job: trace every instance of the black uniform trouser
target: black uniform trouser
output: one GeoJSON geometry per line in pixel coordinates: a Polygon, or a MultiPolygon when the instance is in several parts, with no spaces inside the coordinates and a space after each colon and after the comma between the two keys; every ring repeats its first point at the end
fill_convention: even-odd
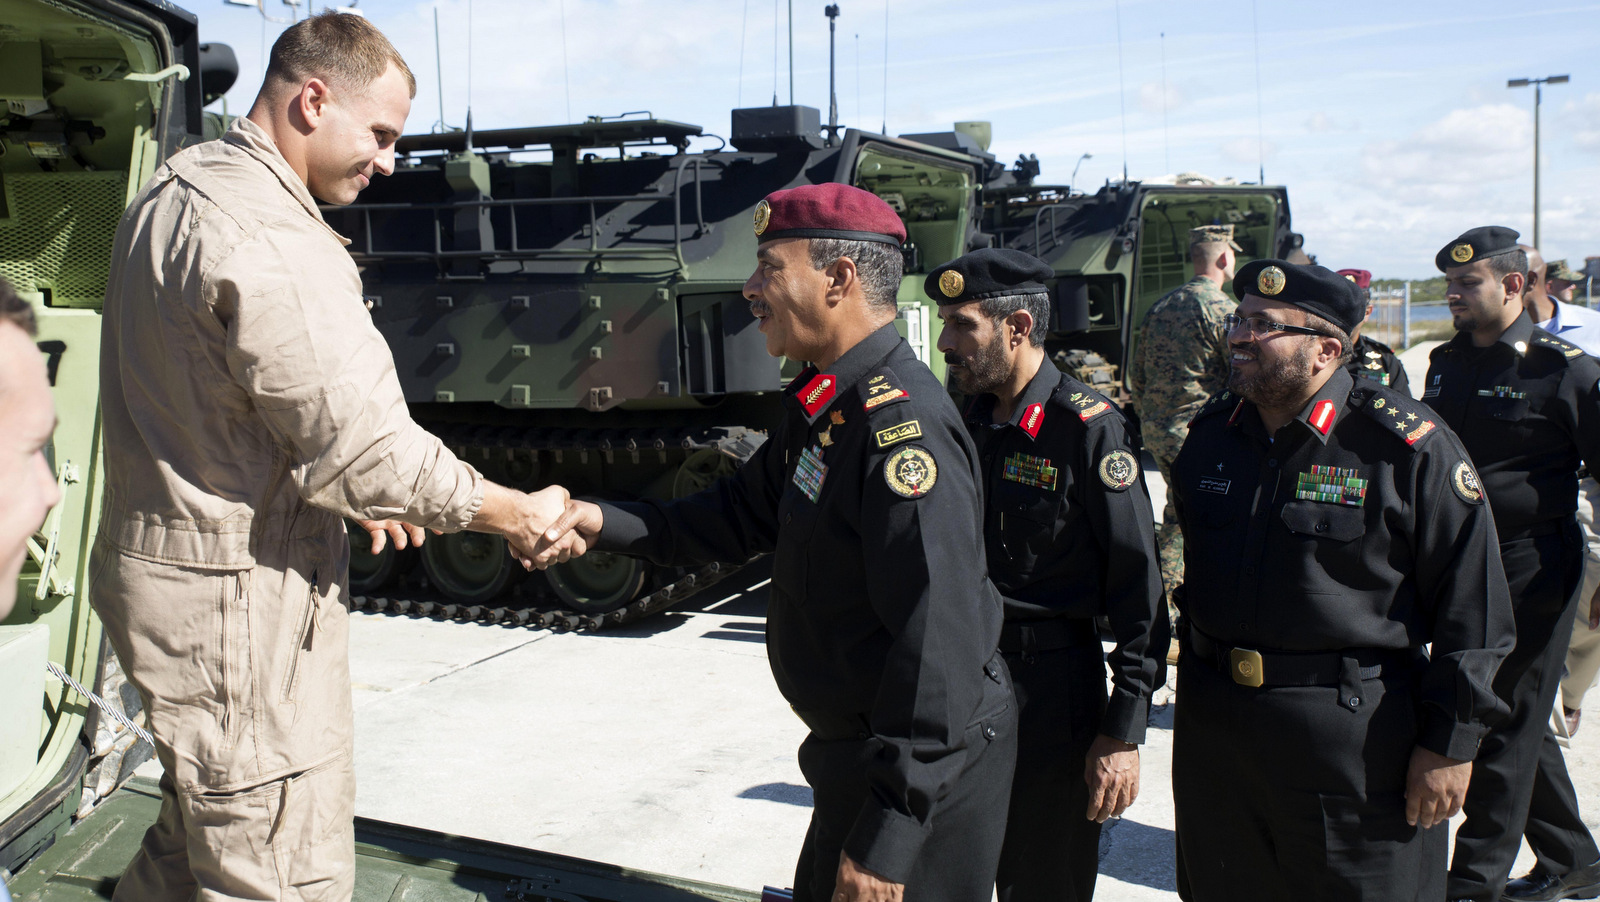
{"type": "Polygon", "coordinates": [[[1370,680],[1359,681],[1358,704],[1341,703],[1339,686],[1253,688],[1238,685],[1186,649],[1179,660],[1172,771],[1177,833],[1177,873],[1180,898],[1197,902],[1230,902],[1313,898],[1330,902],[1342,900],[1442,900],[1447,838],[1444,825],[1424,830],[1406,824],[1404,795],[1407,771],[1417,735],[1418,720],[1410,670],[1401,664],[1370,680]]]}
{"type": "Polygon", "coordinates": [[[1574,866],[1585,866],[1597,857],[1593,840],[1577,815],[1576,797],[1562,758],[1547,728],[1572,630],[1575,595],[1582,574],[1581,534],[1575,522],[1558,533],[1503,542],[1500,549],[1513,602],[1517,636],[1515,648],[1500,666],[1493,684],[1497,695],[1510,706],[1510,718],[1487,735],[1481,744],[1463,809],[1466,819],[1458,830],[1448,885],[1451,899],[1498,900],[1509,877],[1525,828],[1533,821],[1542,838],[1570,844],[1563,852],[1548,846],[1541,858],[1589,858],[1574,866]],[[1534,813],[1535,786],[1542,783],[1534,813]]]}
{"type": "MultiPolygon", "coordinates": [[[[905,886],[904,902],[987,902],[991,901],[1016,753],[1016,713],[1006,677],[1004,682],[990,685],[976,716],[965,732],[966,750],[962,770],[945,795],[937,801],[933,823],[905,886]]],[[[799,748],[800,769],[813,789],[813,814],[796,868],[793,898],[799,902],[831,902],[843,845],[871,793],[866,768],[882,747],[876,738],[823,738],[813,731],[799,748]]]]}
{"type": "Polygon", "coordinates": [[[1017,763],[996,884],[1000,902],[1087,902],[1092,898],[1098,870],[1098,847],[1101,825],[1086,817],[1089,795],[1084,775],[1087,750],[1097,734],[1108,701],[1102,646],[1095,644],[1028,654],[1010,652],[1004,656],[1011,673],[1019,711],[1017,763]]]}

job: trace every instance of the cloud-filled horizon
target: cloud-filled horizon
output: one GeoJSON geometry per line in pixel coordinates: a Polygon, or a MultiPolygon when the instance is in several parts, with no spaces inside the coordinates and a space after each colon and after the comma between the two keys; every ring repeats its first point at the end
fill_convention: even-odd
{"type": "MultiPolygon", "coordinates": [[[[999,159],[1037,154],[1044,183],[1065,184],[1078,164],[1077,185],[1090,189],[1127,172],[1133,180],[1186,171],[1287,186],[1295,225],[1321,264],[1368,269],[1380,278],[1429,278],[1436,250],[1468,227],[1502,223],[1531,238],[1534,89],[1507,89],[1507,79],[1569,74],[1572,82],[1545,88],[1540,117],[1542,251],[1578,266],[1600,248],[1600,3],[1569,2],[1514,10],[1482,0],[1273,4],[1236,0],[1199,4],[1162,0],[992,0],[842,0],[837,32],[837,102],[843,124],[894,134],[949,130],[955,121],[989,119],[999,159]]],[[[427,132],[443,120],[462,126],[470,88],[474,128],[553,124],[640,110],[725,135],[732,108],[790,101],[788,0],[358,0],[363,13],[389,35],[415,72],[419,86],[406,131],[427,132]]],[[[181,0],[199,18],[201,40],[232,44],[241,64],[240,80],[226,97],[230,113],[245,112],[258,88],[266,50],[283,26],[221,0],[181,0]]],[[[828,111],[828,29],[821,2],[794,3],[794,101],[828,111]]],[[[291,7],[263,0],[269,15],[287,19],[291,7]]]]}

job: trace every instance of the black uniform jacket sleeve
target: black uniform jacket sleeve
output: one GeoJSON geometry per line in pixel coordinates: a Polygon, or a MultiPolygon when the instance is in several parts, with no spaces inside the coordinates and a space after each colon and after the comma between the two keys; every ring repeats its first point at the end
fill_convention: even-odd
{"type": "Polygon", "coordinates": [[[768,656],[778,687],[797,711],[866,719],[877,751],[867,769],[871,792],[843,846],[855,861],[900,882],[906,879],[973,740],[986,685],[996,685],[986,671],[999,641],[1000,597],[988,580],[981,554],[981,506],[975,449],[944,389],[889,325],[860,342],[823,374],[808,370],[786,392],[784,424],[738,473],[699,493],[677,501],[604,505],[605,525],[597,547],[680,564],[775,551],[767,624],[768,656]]]}
{"type": "Polygon", "coordinates": [[[1173,470],[1174,494],[1185,537],[1186,580],[1179,604],[1188,625],[1227,645],[1276,652],[1337,652],[1349,649],[1416,650],[1432,642],[1431,657],[1419,672],[1418,745],[1457,760],[1471,760],[1486,729],[1506,711],[1492,690],[1493,674],[1514,643],[1514,625],[1492,515],[1464,449],[1455,435],[1425,405],[1369,381],[1356,385],[1342,369],[1312,398],[1300,415],[1269,438],[1254,405],[1228,392],[1197,416],[1173,470]]]}
{"type": "Polygon", "coordinates": [[[1140,470],[1140,443],[1126,417],[1106,398],[1076,378],[1063,374],[1047,358],[1019,399],[1009,423],[992,423],[993,395],[979,396],[968,410],[966,423],[978,444],[986,481],[985,543],[991,578],[1004,597],[1007,620],[1023,622],[1059,618],[1087,620],[1105,614],[1117,640],[1109,658],[1113,690],[1099,732],[1130,743],[1144,742],[1150,695],[1163,680],[1170,634],[1155,547],[1151,503],[1140,470]]]}

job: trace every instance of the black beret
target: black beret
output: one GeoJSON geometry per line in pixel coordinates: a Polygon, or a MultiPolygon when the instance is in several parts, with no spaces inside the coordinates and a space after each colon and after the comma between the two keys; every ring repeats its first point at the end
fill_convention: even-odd
{"type": "Polygon", "coordinates": [[[924,290],[928,297],[940,304],[958,304],[1005,296],[1043,293],[1047,291],[1045,281],[1056,275],[1049,265],[1027,253],[1007,248],[984,248],[959,257],[932,270],[925,280],[924,290]]]}
{"type": "Polygon", "coordinates": [[[1352,332],[1365,318],[1366,302],[1355,282],[1322,266],[1295,264],[1275,259],[1264,259],[1251,262],[1239,270],[1232,284],[1234,295],[1242,301],[1247,294],[1291,305],[1326,319],[1347,333],[1352,332]]]}
{"type": "Polygon", "coordinates": [[[1436,254],[1435,263],[1440,272],[1445,272],[1448,267],[1464,265],[1480,260],[1517,251],[1519,234],[1516,230],[1499,226],[1485,226],[1469,230],[1447,245],[1436,254]]]}

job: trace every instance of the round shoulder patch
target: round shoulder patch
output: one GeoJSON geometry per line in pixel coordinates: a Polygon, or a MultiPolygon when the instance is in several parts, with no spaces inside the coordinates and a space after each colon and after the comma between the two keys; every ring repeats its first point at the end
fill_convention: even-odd
{"type": "Polygon", "coordinates": [[[891,490],[902,497],[911,498],[922,497],[931,491],[937,481],[937,465],[932,455],[922,447],[915,445],[906,445],[889,455],[885,461],[883,471],[884,480],[891,490]]]}
{"type": "Polygon", "coordinates": [[[1100,478],[1106,487],[1114,491],[1122,491],[1133,485],[1139,476],[1139,464],[1130,452],[1120,449],[1106,454],[1100,461],[1098,467],[1100,478]]]}
{"type": "Polygon", "coordinates": [[[1452,472],[1451,481],[1452,487],[1456,493],[1462,500],[1472,504],[1482,504],[1483,493],[1476,473],[1466,461],[1459,461],[1452,472]]]}

